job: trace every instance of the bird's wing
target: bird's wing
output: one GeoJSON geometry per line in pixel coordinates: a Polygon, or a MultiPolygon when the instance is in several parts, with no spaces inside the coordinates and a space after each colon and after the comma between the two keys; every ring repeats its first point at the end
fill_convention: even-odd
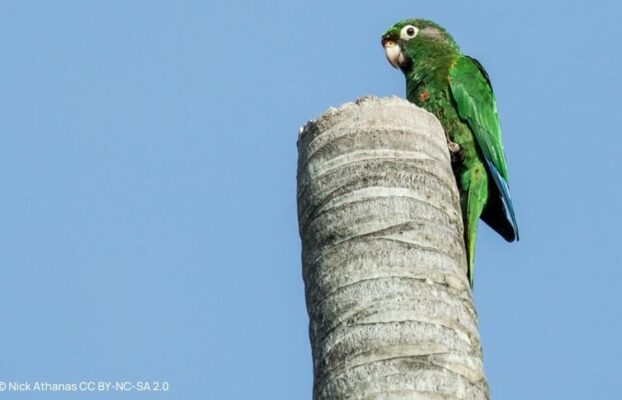
{"type": "Polygon", "coordinates": [[[479,146],[487,160],[492,163],[506,181],[509,179],[502,141],[500,124],[494,95],[488,75],[478,61],[466,56],[461,56],[450,70],[450,83],[452,94],[457,104],[460,117],[467,121],[473,132],[479,146]]]}
{"type": "MultiPolygon", "coordinates": [[[[488,74],[477,60],[466,56],[460,56],[450,70],[450,83],[451,91],[458,108],[459,116],[469,124],[477,143],[485,159],[489,171],[499,192],[503,205],[513,229],[513,233],[518,237],[518,230],[508,186],[508,172],[502,140],[500,124],[494,95],[488,74]]],[[[506,239],[513,240],[511,233],[506,239]]]]}

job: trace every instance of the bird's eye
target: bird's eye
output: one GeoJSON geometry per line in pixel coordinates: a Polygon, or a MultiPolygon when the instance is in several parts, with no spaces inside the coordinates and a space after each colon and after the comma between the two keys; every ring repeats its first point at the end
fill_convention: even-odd
{"type": "Polygon", "coordinates": [[[418,31],[418,28],[412,25],[408,25],[404,27],[403,27],[400,33],[400,38],[403,40],[409,40],[413,38],[417,35],[418,31]]]}

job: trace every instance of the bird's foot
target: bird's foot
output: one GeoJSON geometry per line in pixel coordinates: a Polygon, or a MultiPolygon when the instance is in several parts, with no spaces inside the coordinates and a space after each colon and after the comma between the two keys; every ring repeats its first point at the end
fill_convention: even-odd
{"type": "Polygon", "coordinates": [[[457,162],[459,159],[459,153],[461,148],[460,145],[448,139],[447,140],[447,145],[450,152],[450,158],[452,162],[457,162]]]}
{"type": "Polygon", "coordinates": [[[459,144],[451,141],[452,140],[447,140],[447,142],[448,148],[451,153],[455,154],[459,152],[461,148],[459,144]]]}

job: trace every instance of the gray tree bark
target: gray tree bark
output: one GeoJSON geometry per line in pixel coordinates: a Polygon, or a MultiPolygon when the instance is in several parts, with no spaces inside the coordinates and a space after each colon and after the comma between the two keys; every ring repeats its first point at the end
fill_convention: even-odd
{"type": "Polygon", "coordinates": [[[313,398],[317,400],[369,399],[488,399],[488,388],[483,369],[476,313],[467,277],[459,196],[442,127],[433,115],[400,98],[381,99],[366,97],[327,112],[315,121],[310,121],[301,131],[298,143],[298,211],[305,285],[314,368],[313,398]]]}

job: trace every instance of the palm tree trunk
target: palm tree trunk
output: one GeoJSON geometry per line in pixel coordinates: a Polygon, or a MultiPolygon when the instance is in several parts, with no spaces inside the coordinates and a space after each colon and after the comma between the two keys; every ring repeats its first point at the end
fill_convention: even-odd
{"type": "Polygon", "coordinates": [[[380,99],[367,97],[328,111],[317,120],[309,122],[301,132],[299,140],[298,189],[298,209],[305,286],[314,368],[313,399],[318,400],[371,399],[488,399],[488,389],[483,369],[476,313],[467,277],[462,222],[457,188],[442,127],[434,116],[399,98],[380,99]]]}

